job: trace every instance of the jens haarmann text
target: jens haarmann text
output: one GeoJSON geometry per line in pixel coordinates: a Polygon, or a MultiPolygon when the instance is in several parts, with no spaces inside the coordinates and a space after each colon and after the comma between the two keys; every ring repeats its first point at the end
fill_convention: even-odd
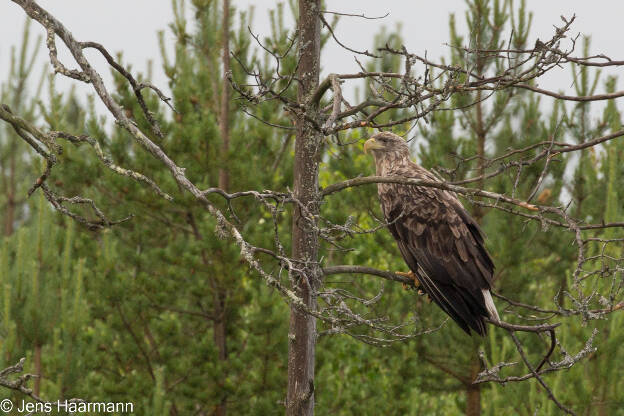
{"type": "Polygon", "coordinates": [[[77,414],[108,413],[114,412],[117,413],[126,413],[131,414],[135,411],[133,403],[127,402],[92,402],[80,401],[60,400],[55,402],[36,403],[23,401],[19,404],[17,411],[20,413],[41,412],[53,412],[51,411],[75,413],[77,414]]]}

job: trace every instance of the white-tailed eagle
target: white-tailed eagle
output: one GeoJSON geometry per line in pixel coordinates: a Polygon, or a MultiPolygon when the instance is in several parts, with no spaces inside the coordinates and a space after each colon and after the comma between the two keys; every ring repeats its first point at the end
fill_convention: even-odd
{"type": "MultiPolygon", "coordinates": [[[[438,305],[469,335],[471,329],[483,336],[486,332],[485,318],[500,320],[490,292],[494,267],[492,260],[484,246],[483,234],[475,220],[469,214],[453,192],[432,187],[393,183],[378,183],[378,192],[382,210],[391,233],[397,242],[400,252],[423,291],[438,305]]],[[[371,151],[375,159],[377,176],[397,176],[427,181],[439,181],[432,173],[411,161],[407,144],[401,137],[389,132],[382,132],[367,140],[364,146],[365,152],[371,151]]]]}

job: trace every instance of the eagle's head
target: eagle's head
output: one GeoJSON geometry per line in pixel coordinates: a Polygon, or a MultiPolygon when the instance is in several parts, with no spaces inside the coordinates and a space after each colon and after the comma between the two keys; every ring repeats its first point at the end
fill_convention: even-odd
{"type": "Polygon", "coordinates": [[[406,157],[409,158],[409,149],[406,142],[402,137],[390,132],[382,132],[373,136],[366,141],[364,145],[364,152],[367,153],[370,151],[376,159],[384,158],[390,156],[393,158],[402,158],[406,157]]]}

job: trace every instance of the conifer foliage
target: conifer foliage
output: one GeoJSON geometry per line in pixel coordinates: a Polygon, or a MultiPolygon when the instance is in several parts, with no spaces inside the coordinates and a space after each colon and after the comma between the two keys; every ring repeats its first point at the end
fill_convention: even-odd
{"type": "Polygon", "coordinates": [[[170,98],[150,82],[151,74],[137,74],[103,45],[74,39],[71,31],[34,1],[13,0],[29,17],[0,94],[0,210],[3,219],[0,252],[0,369],[1,394],[17,402],[80,398],[89,402],[133,402],[138,415],[316,414],[620,414],[622,407],[622,213],[622,122],[617,77],[601,78],[594,66],[622,67],[622,61],[602,59],[570,34],[575,18],[559,21],[550,40],[536,40],[531,31],[532,16],[523,1],[467,0],[467,33],[457,30],[457,16],[450,15],[449,55],[437,60],[405,49],[400,31],[380,27],[368,51],[354,51],[337,36],[338,19],[363,17],[335,15],[318,0],[292,1],[270,10],[271,34],[260,36],[251,29],[254,10],[240,11],[234,0],[172,2],[171,42],[159,34],[170,98]],[[434,186],[456,192],[489,237],[487,244],[497,266],[494,287],[503,322],[493,325],[485,339],[467,338],[399,272],[407,271],[382,218],[374,184],[387,179],[411,186],[434,186]],[[379,130],[391,130],[407,139],[416,161],[439,176],[438,182],[414,184],[412,179],[365,176],[373,171],[371,160],[361,152],[361,141],[379,130]],[[55,89],[55,76],[34,78],[32,61],[45,43],[56,73],[90,85],[97,95],[85,98],[55,89]],[[333,41],[358,58],[359,73],[324,75],[322,48],[333,41]],[[544,90],[539,77],[560,67],[570,67],[576,91],[566,94],[544,90]],[[93,48],[110,63],[114,83],[105,85],[83,52],[93,48]],[[56,57],[56,42],[66,45],[76,60],[77,69],[56,57]],[[47,28],[47,40],[31,41],[31,24],[47,28]],[[95,111],[95,99],[105,103],[111,123],[95,111]]]}

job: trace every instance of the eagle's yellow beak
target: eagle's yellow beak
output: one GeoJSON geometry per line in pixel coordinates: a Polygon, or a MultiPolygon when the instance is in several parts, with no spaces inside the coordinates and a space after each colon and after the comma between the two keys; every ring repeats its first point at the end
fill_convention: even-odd
{"type": "Polygon", "coordinates": [[[383,145],[378,142],[373,138],[370,138],[365,142],[364,147],[364,152],[368,154],[369,150],[374,150],[383,148],[383,145]]]}

